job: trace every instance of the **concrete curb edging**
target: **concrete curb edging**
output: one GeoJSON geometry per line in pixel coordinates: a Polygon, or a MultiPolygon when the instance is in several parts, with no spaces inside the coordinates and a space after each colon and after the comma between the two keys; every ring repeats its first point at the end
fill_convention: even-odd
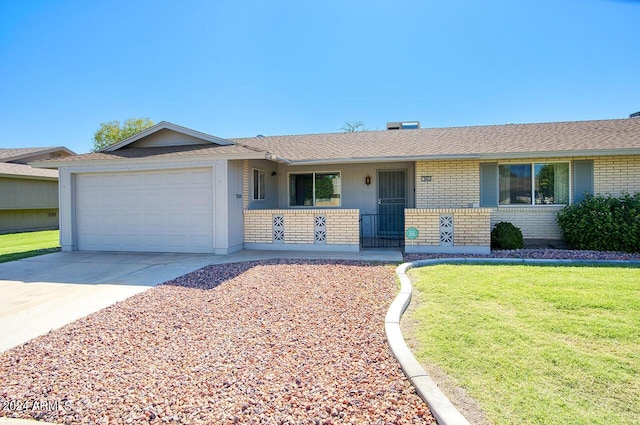
{"type": "Polygon", "coordinates": [[[457,409],[437,386],[424,369],[418,362],[404,340],[400,327],[400,319],[410,303],[412,294],[412,284],[406,273],[410,268],[442,264],[499,264],[542,265],[631,265],[640,267],[640,261],[620,260],[562,260],[540,259],[492,258],[441,258],[404,263],[396,268],[396,274],[400,281],[401,285],[400,291],[389,307],[385,317],[385,330],[387,341],[393,354],[400,364],[403,371],[420,396],[425,402],[439,425],[472,425],[457,409]]]}
{"type": "Polygon", "coordinates": [[[396,274],[400,280],[401,286],[400,291],[390,306],[385,317],[385,331],[388,343],[393,354],[400,364],[403,371],[420,396],[425,402],[439,425],[471,425],[469,421],[461,414],[438,387],[418,362],[404,340],[400,327],[400,318],[410,303],[412,292],[412,285],[406,273],[410,268],[423,265],[415,263],[404,263],[397,267],[396,274]]]}

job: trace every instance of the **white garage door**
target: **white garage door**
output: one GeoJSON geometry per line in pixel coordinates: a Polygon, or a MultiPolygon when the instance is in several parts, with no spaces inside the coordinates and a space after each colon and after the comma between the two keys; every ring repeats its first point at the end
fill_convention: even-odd
{"type": "Polygon", "coordinates": [[[76,179],[76,229],[78,250],[172,252],[213,252],[213,181],[211,168],[160,170],[137,172],[97,173],[77,174],[76,179]]]}

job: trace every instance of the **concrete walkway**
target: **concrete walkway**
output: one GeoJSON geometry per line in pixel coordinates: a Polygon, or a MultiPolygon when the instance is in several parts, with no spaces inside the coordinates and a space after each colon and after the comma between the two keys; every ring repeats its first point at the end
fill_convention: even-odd
{"type": "Polygon", "coordinates": [[[243,251],[227,256],[201,254],[74,252],[59,252],[6,263],[0,263],[0,291],[2,298],[0,305],[0,353],[108,306],[166,281],[199,269],[207,265],[277,258],[300,259],[331,259],[373,261],[381,261],[398,264],[403,260],[400,251],[379,250],[350,253],[333,252],[319,253],[283,251],[243,251]]]}

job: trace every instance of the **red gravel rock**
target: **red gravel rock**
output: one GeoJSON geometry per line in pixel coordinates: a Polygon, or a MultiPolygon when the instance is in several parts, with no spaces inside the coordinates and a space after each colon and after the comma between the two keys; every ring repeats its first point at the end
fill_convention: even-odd
{"type": "Polygon", "coordinates": [[[222,423],[286,424],[415,424],[435,423],[424,403],[415,393],[386,344],[383,325],[384,315],[397,290],[393,267],[369,263],[272,260],[268,261],[210,266],[142,293],[0,355],[0,402],[4,406],[12,402],[14,409],[0,409],[0,416],[31,418],[62,423],[149,423],[153,424],[174,423],[205,424],[222,423]],[[29,402],[47,400],[52,409],[15,409],[17,402],[29,402]]]}

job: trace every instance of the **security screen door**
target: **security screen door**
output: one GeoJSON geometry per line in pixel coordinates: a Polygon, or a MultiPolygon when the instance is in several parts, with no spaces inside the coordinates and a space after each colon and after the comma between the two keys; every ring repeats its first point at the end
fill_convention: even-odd
{"type": "Polygon", "coordinates": [[[379,222],[378,227],[378,237],[402,238],[404,231],[404,212],[406,205],[406,170],[395,170],[391,171],[381,170],[378,173],[378,218],[379,222]]]}

